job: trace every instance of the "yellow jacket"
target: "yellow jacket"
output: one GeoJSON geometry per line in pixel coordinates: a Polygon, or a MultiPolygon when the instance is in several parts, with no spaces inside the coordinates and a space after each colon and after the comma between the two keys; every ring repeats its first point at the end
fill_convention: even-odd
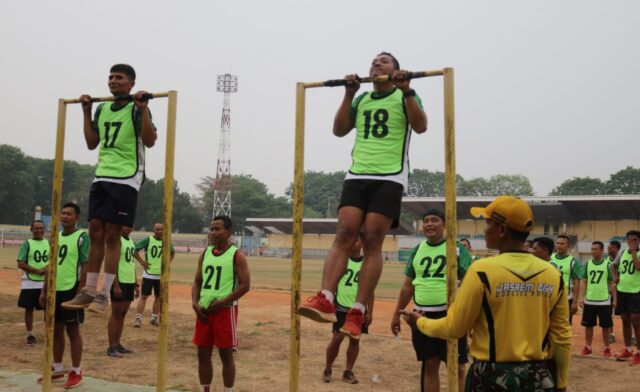
{"type": "Polygon", "coordinates": [[[459,338],[473,328],[473,337],[470,347],[470,354],[476,360],[495,362],[519,362],[546,359],[549,342],[552,346],[557,369],[557,388],[564,388],[567,384],[572,334],[570,328],[567,294],[560,273],[550,264],[528,253],[509,252],[474,262],[469,268],[446,318],[434,320],[423,317],[418,320],[417,325],[421,332],[430,336],[444,339],[459,338]]]}

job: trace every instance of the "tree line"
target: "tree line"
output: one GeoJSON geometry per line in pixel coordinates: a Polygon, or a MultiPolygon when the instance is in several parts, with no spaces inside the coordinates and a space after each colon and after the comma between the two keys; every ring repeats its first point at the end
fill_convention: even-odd
{"type": "MultiPolygon", "coordinates": [[[[19,148],[8,145],[0,145],[0,203],[4,208],[0,209],[0,222],[7,224],[27,224],[32,220],[35,206],[42,206],[44,215],[50,213],[53,166],[53,160],[36,158],[25,155],[19,148]]],[[[247,217],[267,217],[278,218],[291,217],[293,184],[285,189],[285,196],[278,196],[270,192],[265,184],[250,175],[232,175],[232,216],[237,230],[241,230],[247,217]]],[[[179,189],[178,182],[174,182],[174,230],[182,232],[199,232],[207,226],[212,217],[214,185],[214,177],[204,177],[196,186],[198,194],[192,195],[179,189]]],[[[343,181],[346,173],[342,171],[331,172],[307,171],[304,175],[304,216],[308,218],[332,218],[336,216],[343,181]]],[[[550,196],[569,195],[640,194],[640,168],[628,167],[613,174],[606,180],[588,177],[574,177],[563,182],[552,190],[550,196]]],[[[499,174],[487,178],[479,177],[466,179],[460,175],[457,176],[457,195],[462,196],[493,196],[501,194],[510,194],[522,196],[534,196],[533,189],[528,178],[522,175],[507,175],[499,174]]],[[[65,160],[63,176],[63,201],[75,201],[86,214],[90,186],[94,176],[95,166],[65,160]]],[[[156,180],[147,178],[140,189],[136,218],[136,230],[145,229],[150,230],[154,222],[161,221],[164,179],[156,180]]],[[[417,197],[433,197],[444,196],[444,172],[415,169],[410,174],[407,195],[417,197]]],[[[404,214],[403,219],[409,223],[412,218],[404,214]]]]}

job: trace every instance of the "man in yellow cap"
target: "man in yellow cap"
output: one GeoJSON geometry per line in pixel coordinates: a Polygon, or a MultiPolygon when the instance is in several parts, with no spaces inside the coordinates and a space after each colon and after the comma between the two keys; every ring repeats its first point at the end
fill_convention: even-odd
{"type": "Polygon", "coordinates": [[[471,211],[472,216],[486,218],[485,238],[487,249],[497,249],[500,255],[479,260],[470,266],[446,317],[435,320],[426,318],[415,312],[401,311],[407,322],[416,324],[420,331],[427,335],[443,339],[459,338],[472,329],[474,333],[469,354],[475,359],[468,371],[466,382],[466,391],[506,390],[537,391],[566,390],[570,358],[571,334],[568,318],[569,312],[566,288],[559,272],[550,264],[523,250],[523,244],[533,227],[532,211],[526,202],[516,197],[503,195],[498,197],[485,208],[473,207],[471,211]],[[549,344],[553,348],[555,364],[545,360],[549,344]]]}

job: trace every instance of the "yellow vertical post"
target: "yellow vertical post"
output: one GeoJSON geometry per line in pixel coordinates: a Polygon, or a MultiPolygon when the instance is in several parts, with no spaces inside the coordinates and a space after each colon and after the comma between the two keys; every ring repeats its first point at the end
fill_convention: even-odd
{"type": "MultiPolygon", "coordinates": [[[[454,85],[454,68],[444,68],[444,100],[445,122],[445,192],[446,228],[447,278],[447,303],[449,307],[454,300],[457,286],[457,254],[456,250],[457,232],[456,193],[455,141],[454,85]]],[[[457,339],[448,339],[447,343],[448,375],[448,391],[458,391],[458,350],[457,339]]]]}
{"type": "Polygon", "coordinates": [[[297,392],[299,388],[300,333],[300,318],[298,311],[301,299],[301,269],[303,229],[302,225],[303,215],[304,155],[305,98],[305,88],[304,83],[297,83],[296,88],[295,146],[294,167],[293,212],[293,244],[291,278],[291,295],[290,356],[289,360],[290,364],[289,392],[297,392]]]}
{"type": "Polygon", "coordinates": [[[169,287],[171,252],[173,200],[174,165],[177,100],[177,91],[169,91],[168,98],[167,135],[166,143],[165,164],[163,210],[163,230],[162,239],[163,245],[161,275],[160,288],[161,286],[161,306],[158,342],[157,387],[157,391],[164,391],[166,388],[166,364],[168,349],[168,309],[169,287]]]}
{"type": "Polygon", "coordinates": [[[52,391],[52,386],[51,379],[52,373],[53,351],[53,339],[56,292],[56,283],[58,248],[58,238],[62,192],[62,186],[64,155],[65,130],[66,122],[66,104],[63,99],[59,99],[58,104],[58,112],[55,157],[54,163],[53,184],[51,203],[51,214],[50,237],[51,250],[48,267],[45,318],[45,348],[43,364],[43,376],[42,391],[52,391]]]}

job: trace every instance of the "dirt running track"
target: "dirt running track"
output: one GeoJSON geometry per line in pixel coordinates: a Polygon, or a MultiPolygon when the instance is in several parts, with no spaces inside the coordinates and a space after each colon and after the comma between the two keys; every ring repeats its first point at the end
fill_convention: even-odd
{"type": "MultiPolygon", "coordinates": [[[[288,374],[287,370],[290,294],[286,292],[256,290],[249,293],[241,300],[239,312],[241,341],[238,356],[238,390],[286,390],[288,374]],[[251,377],[257,377],[257,381],[248,382],[246,373],[251,377]],[[252,356],[254,350],[260,352],[255,360],[252,356]],[[278,387],[269,383],[278,383],[278,387]]],[[[366,337],[361,358],[356,366],[360,372],[362,383],[348,388],[353,391],[414,390],[415,383],[411,380],[419,375],[418,364],[407,373],[400,372],[408,365],[398,363],[398,359],[413,365],[413,352],[405,324],[399,341],[390,338],[389,323],[396,302],[388,300],[377,300],[374,309],[374,322],[370,328],[371,337],[366,337]],[[383,384],[373,384],[370,379],[373,374],[380,374],[383,378],[383,384]],[[388,385],[396,376],[403,381],[388,385]],[[382,350],[390,350],[391,354],[382,350]]],[[[573,324],[574,339],[573,346],[574,356],[571,368],[571,390],[591,390],[606,391],[638,391],[637,382],[640,378],[640,366],[635,367],[598,357],[585,358],[577,355],[584,344],[584,330],[580,325],[580,315],[573,324]]],[[[318,379],[323,365],[324,347],[328,339],[327,325],[318,324],[302,319],[303,334],[301,372],[301,389],[311,391],[329,391],[346,388],[341,384],[324,385],[318,379]]],[[[171,317],[171,330],[182,329],[175,345],[189,346],[192,327],[191,286],[183,284],[172,284],[170,294],[170,312],[177,315],[171,317]]],[[[0,270],[0,293],[16,296],[19,292],[19,272],[15,270],[0,270]]],[[[146,384],[154,383],[154,377],[142,378],[147,373],[136,373],[134,368],[125,372],[107,373],[100,376],[118,381],[146,384]]],[[[197,390],[197,373],[195,367],[195,352],[189,351],[184,356],[190,360],[185,366],[190,370],[189,382],[181,381],[182,389],[197,390]]],[[[603,347],[598,328],[594,338],[594,353],[601,353],[603,347]]],[[[139,330],[125,328],[125,334],[131,334],[130,341],[137,342],[139,330]]],[[[334,378],[339,376],[343,359],[341,354],[334,368],[334,378]]],[[[615,333],[620,341],[622,337],[620,319],[616,318],[615,333]]],[[[177,357],[179,353],[170,347],[170,360],[185,361],[177,357]]],[[[6,361],[0,361],[0,367],[16,368],[6,361]]],[[[623,346],[620,342],[612,346],[615,353],[623,346]]],[[[144,326],[142,330],[147,333],[149,327],[144,326]]],[[[218,366],[215,376],[219,379],[218,366]]],[[[215,359],[214,368],[219,365],[215,359]]],[[[25,364],[30,361],[22,360],[25,364]]]]}

